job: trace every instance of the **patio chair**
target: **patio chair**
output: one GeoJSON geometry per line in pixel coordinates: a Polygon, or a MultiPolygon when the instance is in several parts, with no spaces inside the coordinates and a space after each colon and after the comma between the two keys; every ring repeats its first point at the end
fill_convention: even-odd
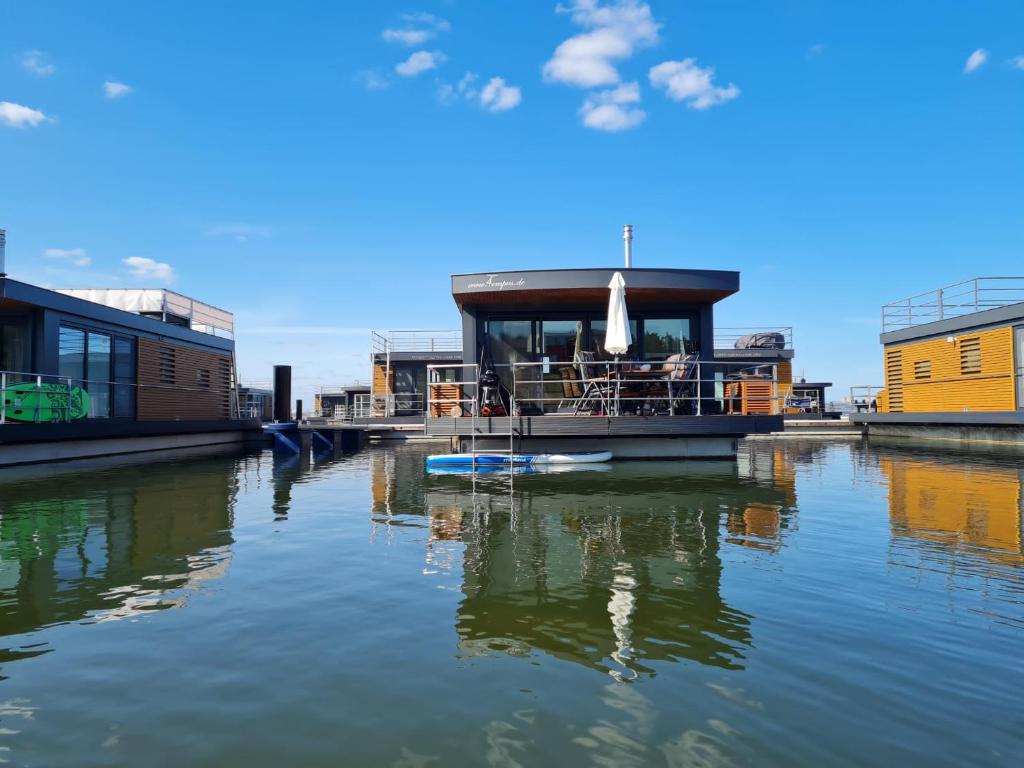
{"type": "Polygon", "coordinates": [[[576,403],[574,415],[587,414],[607,414],[609,401],[612,393],[612,386],[606,375],[602,376],[593,352],[581,351],[575,360],[575,371],[578,372],[577,385],[582,382],[583,386],[582,392],[576,403]]]}

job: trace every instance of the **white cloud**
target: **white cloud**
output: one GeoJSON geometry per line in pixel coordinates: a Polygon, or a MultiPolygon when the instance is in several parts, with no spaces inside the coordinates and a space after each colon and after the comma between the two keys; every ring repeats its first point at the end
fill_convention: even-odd
{"type": "Polygon", "coordinates": [[[1015,68],[1020,70],[1024,70],[1024,55],[1018,55],[1011,58],[1008,62],[1011,66],[1015,68]]]}
{"type": "Polygon", "coordinates": [[[450,30],[449,22],[432,14],[419,12],[421,13],[402,14],[403,26],[399,28],[390,28],[383,30],[382,36],[385,41],[392,42],[411,47],[421,45],[441,33],[450,30]]]}
{"type": "Polygon", "coordinates": [[[806,55],[808,59],[817,57],[823,54],[825,50],[825,45],[821,43],[818,43],[811,46],[808,50],[806,55]]]}
{"type": "Polygon", "coordinates": [[[504,79],[500,77],[493,77],[480,92],[480,104],[489,111],[494,112],[506,111],[517,107],[522,101],[521,88],[507,85],[504,79]]]}
{"type": "Polygon", "coordinates": [[[10,102],[0,101],[0,123],[16,128],[35,127],[50,120],[43,112],[21,105],[10,102]]]}
{"type": "Polygon", "coordinates": [[[692,57],[680,61],[667,61],[653,67],[649,70],[649,76],[652,86],[665,89],[668,96],[674,101],[687,102],[688,106],[695,109],[702,110],[730,101],[740,95],[740,89],[732,83],[723,88],[713,84],[714,71],[713,67],[701,68],[692,57]]]}
{"type": "Polygon", "coordinates": [[[77,267],[86,267],[90,265],[92,260],[87,256],[86,251],[82,248],[60,249],[62,248],[48,248],[43,251],[44,257],[51,259],[64,261],[72,264],[77,267]]]}
{"type": "Polygon", "coordinates": [[[389,87],[390,82],[386,76],[375,70],[362,70],[354,75],[353,79],[370,91],[381,90],[389,87]]]}
{"type": "Polygon", "coordinates": [[[132,93],[134,89],[133,87],[121,82],[108,80],[103,83],[103,89],[105,96],[109,99],[117,99],[132,93]]]}
{"type": "Polygon", "coordinates": [[[172,266],[168,264],[144,257],[133,256],[121,260],[129,269],[129,273],[133,276],[140,279],[165,283],[171,283],[175,281],[177,276],[172,266]]]}
{"type": "Polygon", "coordinates": [[[467,71],[456,85],[448,83],[440,83],[437,96],[440,102],[445,105],[449,105],[454,103],[461,97],[468,99],[475,99],[479,93],[475,86],[478,75],[472,72],[467,71]]]}
{"type": "Polygon", "coordinates": [[[440,51],[417,51],[409,56],[409,58],[395,66],[395,72],[399,75],[405,77],[412,77],[432,69],[436,68],[446,60],[446,56],[440,51]]]}
{"type": "Polygon", "coordinates": [[[587,30],[564,41],[557,47],[552,57],[544,64],[543,75],[546,80],[586,88],[617,84],[621,80],[615,63],[630,58],[636,48],[657,43],[659,26],[653,19],[649,5],[637,0],[617,0],[603,5],[597,0],[575,0],[571,8],[558,6],[557,11],[571,14],[573,22],[587,30]]]}
{"type": "Polygon", "coordinates": [[[56,68],[50,61],[46,53],[37,49],[33,49],[23,53],[20,58],[20,63],[23,68],[31,73],[40,77],[47,77],[55,73],[56,68]]]}
{"type": "Polygon", "coordinates": [[[481,107],[491,112],[499,112],[512,110],[522,102],[522,93],[519,87],[509,85],[502,77],[493,77],[481,88],[477,88],[478,74],[467,71],[457,84],[443,83],[439,85],[437,96],[440,103],[450,105],[461,99],[477,103],[481,107]]]}
{"type": "Polygon", "coordinates": [[[989,55],[987,50],[980,48],[970,54],[965,63],[963,71],[964,74],[970,74],[976,71],[987,62],[989,55]]]}
{"type": "Polygon", "coordinates": [[[240,242],[244,242],[252,238],[264,238],[269,237],[272,233],[271,229],[267,227],[242,223],[227,223],[225,224],[218,224],[207,229],[206,234],[212,237],[230,237],[240,242]]]}
{"type": "Polygon", "coordinates": [[[646,112],[635,106],[640,100],[640,92],[638,83],[633,82],[624,84],[616,88],[591,94],[586,100],[580,110],[584,125],[592,129],[614,132],[629,130],[641,124],[646,119],[646,112]]]}

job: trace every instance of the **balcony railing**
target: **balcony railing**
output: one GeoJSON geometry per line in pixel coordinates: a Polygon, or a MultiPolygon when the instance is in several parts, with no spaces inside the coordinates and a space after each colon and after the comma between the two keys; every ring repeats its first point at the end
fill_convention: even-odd
{"type": "Polygon", "coordinates": [[[1024,302],[1024,277],[977,277],[969,280],[930,291],[883,305],[881,312],[883,333],[966,315],[1012,304],[1024,302]]]}
{"type": "Polygon", "coordinates": [[[793,350],[793,328],[789,326],[717,327],[714,330],[714,349],[719,350],[754,348],[771,348],[793,350]]]}
{"type": "Polygon", "coordinates": [[[368,380],[357,379],[345,384],[328,384],[319,386],[318,391],[319,395],[324,395],[339,394],[354,389],[369,388],[372,383],[368,380]]]}
{"type": "Polygon", "coordinates": [[[390,352],[460,352],[462,348],[462,331],[455,329],[426,329],[424,330],[399,330],[371,331],[371,353],[376,354],[384,354],[390,352]]]}
{"type": "Polygon", "coordinates": [[[135,382],[82,379],[25,372],[0,371],[0,425],[20,423],[55,424],[96,419],[135,419],[139,392],[157,390],[189,393],[195,398],[229,398],[229,414],[233,419],[240,411],[235,390],[231,387],[198,384],[194,386],[139,384],[135,382]]]}
{"type": "Polygon", "coordinates": [[[654,416],[675,416],[781,414],[792,406],[793,393],[779,386],[777,365],[689,360],[661,363],[622,361],[527,362],[493,366],[498,379],[481,382],[477,364],[441,364],[428,366],[427,419],[450,416],[590,416],[615,417],[631,415],[654,416]]]}

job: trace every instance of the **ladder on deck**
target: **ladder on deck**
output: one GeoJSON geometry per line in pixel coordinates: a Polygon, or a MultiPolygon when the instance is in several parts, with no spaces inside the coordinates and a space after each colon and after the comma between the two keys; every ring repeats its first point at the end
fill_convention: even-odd
{"type": "MultiPolygon", "coordinates": [[[[509,406],[507,410],[508,431],[499,433],[489,432],[487,437],[508,437],[508,449],[489,449],[483,453],[491,455],[507,455],[510,469],[510,477],[514,474],[515,438],[521,435],[517,432],[515,424],[516,400],[516,373],[514,364],[511,368],[512,374],[512,386],[510,392],[509,406]]],[[[471,432],[470,451],[472,458],[472,470],[474,477],[477,470],[476,458],[478,454],[476,448],[476,438],[478,431],[477,421],[480,405],[478,390],[471,412],[471,432]]]]}

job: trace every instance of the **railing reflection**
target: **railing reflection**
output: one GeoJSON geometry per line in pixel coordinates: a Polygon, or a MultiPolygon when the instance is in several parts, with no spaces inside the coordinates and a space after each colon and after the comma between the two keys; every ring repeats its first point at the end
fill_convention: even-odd
{"type": "MultiPolygon", "coordinates": [[[[0,637],[28,633],[56,623],[86,620],[96,622],[127,618],[143,612],[179,607],[187,602],[189,594],[224,575],[231,561],[233,511],[245,457],[221,456],[188,460],[188,483],[182,483],[182,464],[176,460],[136,461],[103,473],[102,482],[97,482],[96,469],[53,469],[35,476],[6,475],[0,493],[0,637]]],[[[24,650],[0,651],[0,660],[23,657],[24,650]]],[[[26,655],[48,651],[45,646],[26,655]]]]}
{"type": "Polygon", "coordinates": [[[794,467],[800,452],[758,448],[742,462],[625,462],[601,471],[535,473],[516,481],[511,492],[508,475],[443,475],[424,479],[415,448],[372,452],[370,457],[374,536],[386,536],[416,524],[414,515],[423,515],[426,529],[424,573],[459,579],[463,596],[454,617],[460,653],[468,656],[541,652],[589,666],[621,679],[652,674],[658,661],[689,660],[729,669],[742,668],[752,637],[752,616],[728,604],[721,592],[725,542],[776,553],[793,523],[794,467]]]}

